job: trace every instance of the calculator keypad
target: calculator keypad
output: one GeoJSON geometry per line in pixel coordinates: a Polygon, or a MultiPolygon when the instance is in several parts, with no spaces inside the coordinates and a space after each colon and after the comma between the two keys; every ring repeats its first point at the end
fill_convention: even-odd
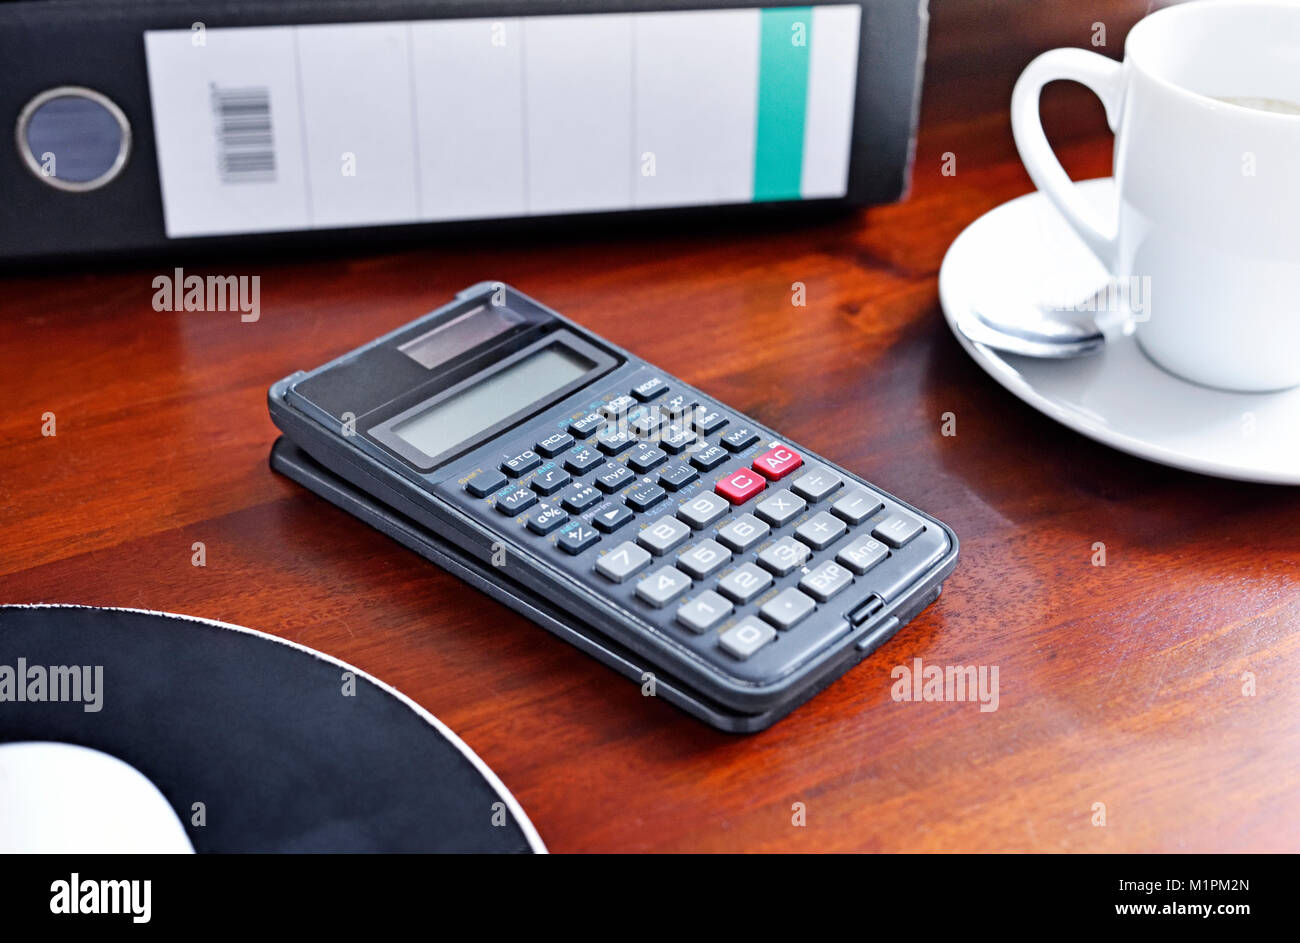
{"type": "Polygon", "coordinates": [[[848,618],[874,595],[890,600],[948,552],[948,539],[943,532],[860,481],[643,366],[624,383],[551,418],[542,417],[492,454],[475,455],[456,488],[488,525],[514,539],[537,542],[535,554],[622,605],[659,631],[738,677],[758,681],[780,676],[848,629],[848,618]]]}

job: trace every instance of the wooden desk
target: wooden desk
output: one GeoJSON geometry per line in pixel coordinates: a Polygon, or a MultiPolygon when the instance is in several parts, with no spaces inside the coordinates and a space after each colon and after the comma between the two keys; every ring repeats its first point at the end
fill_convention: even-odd
{"type": "MultiPolygon", "coordinates": [[[[1214,480],[1145,463],[1079,437],[1018,402],[967,359],[942,323],[935,278],[947,244],[977,215],[1028,189],[1003,114],[1012,77],[1038,48],[1085,41],[1095,13],[1071,13],[1067,3],[1035,4],[1010,32],[1011,2],[979,5],[994,21],[982,69],[970,65],[977,17],[966,4],[936,4],[923,131],[911,200],[828,223],[790,226],[469,242],[346,259],[213,263],[202,271],[262,276],[261,321],[244,325],[235,315],[154,313],[151,281],[167,264],[0,280],[0,599],[146,607],[233,621],[315,647],[354,663],[401,689],[455,728],[515,792],[553,851],[818,850],[1295,850],[1300,847],[1300,551],[1300,491],[1214,480]],[[468,282],[499,277],[948,521],[963,539],[962,559],[942,598],[880,652],[770,731],[744,738],[719,734],[662,703],[647,702],[633,685],[267,469],[266,386],[293,369],[313,366],[440,303],[468,282]],[[891,668],[917,658],[936,664],[1000,666],[1001,707],[891,701],[891,668]],[[794,281],[807,285],[807,308],[790,307],[794,281]],[[957,414],[957,436],[939,434],[943,413],[957,414]],[[1095,541],[1107,544],[1108,566],[1091,566],[1095,541]],[[40,435],[45,412],[57,414],[57,437],[40,435]],[[191,566],[192,544],[206,544],[207,567],[191,566]],[[946,151],[957,154],[957,175],[939,174],[946,151]],[[794,802],[806,804],[806,827],[790,824],[794,802]],[[1092,825],[1094,803],[1106,804],[1106,827],[1092,825]],[[1257,694],[1242,696],[1243,673],[1255,674],[1257,694]]],[[[1044,112],[1074,177],[1108,174],[1110,143],[1086,94],[1053,91],[1044,112]]],[[[1100,3],[1111,18],[1112,48],[1146,4],[1100,3]]]]}

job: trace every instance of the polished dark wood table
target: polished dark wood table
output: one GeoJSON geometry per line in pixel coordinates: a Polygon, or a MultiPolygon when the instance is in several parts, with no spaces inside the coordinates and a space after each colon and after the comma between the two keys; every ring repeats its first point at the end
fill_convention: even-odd
{"type": "MultiPolygon", "coordinates": [[[[1091,22],[1108,21],[1112,54],[1146,3],[996,3],[936,3],[913,194],[904,202],[826,221],[743,226],[602,228],[540,238],[450,240],[405,251],[316,258],[186,261],[189,271],[261,275],[261,319],[247,324],[230,314],[154,312],[151,281],[169,261],[8,274],[0,285],[0,600],[144,607],[232,621],[329,652],[391,683],[447,722],[502,776],[554,851],[891,850],[1171,851],[1300,849],[1300,490],[1221,481],[1150,464],[1079,437],[1010,396],[968,359],[943,324],[935,278],[947,245],[974,217],[1031,188],[1015,156],[1004,112],[1013,76],[1040,48],[1087,44],[1091,22]],[[693,720],[268,469],[267,385],[414,318],[478,279],[502,279],[952,524],[962,541],[962,557],[941,598],[880,651],[772,729],[746,738],[719,733],[693,720]],[[929,664],[999,666],[1000,708],[982,713],[974,703],[899,703],[890,698],[891,669],[919,657],[929,664]],[[807,307],[791,307],[792,283],[806,285],[807,307]],[[42,436],[43,414],[55,413],[57,436],[42,436]],[[1096,541],[1107,545],[1107,566],[1092,566],[1096,541]],[[956,436],[941,435],[943,414],[956,414],[956,436]],[[206,567],[191,565],[196,541],[206,547],[206,567]],[[805,805],[806,825],[791,824],[794,804],[805,805]],[[945,154],[956,156],[956,175],[941,174],[945,154]]],[[[1108,174],[1111,148],[1097,103],[1078,90],[1050,89],[1044,121],[1075,178],[1108,174]]]]}

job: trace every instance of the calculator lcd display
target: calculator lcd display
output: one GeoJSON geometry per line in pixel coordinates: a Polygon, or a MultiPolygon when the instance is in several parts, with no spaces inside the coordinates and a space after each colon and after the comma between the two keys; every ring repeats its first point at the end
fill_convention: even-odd
{"type": "Polygon", "coordinates": [[[596,366],[594,362],[566,346],[554,343],[532,354],[443,400],[431,408],[393,426],[391,432],[429,457],[438,455],[582,377],[596,366]]]}

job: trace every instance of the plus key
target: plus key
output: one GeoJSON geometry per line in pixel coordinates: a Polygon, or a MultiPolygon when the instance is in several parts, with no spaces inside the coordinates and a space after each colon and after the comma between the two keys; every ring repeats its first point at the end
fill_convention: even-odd
{"type": "Polygon", "coordinates": [[[738,505],[746,501],[766,487],[765,480],[748,469],[740,469],[717,480],[715,487],[716,492],[724,497],[733,504],[738,505]]]}
{"type": "Polygon", "coordinates": [[[756,457],[753,463],[753,468],[770,480],[779,480],[802,465],[803,461],[799,453],[784,445],[779,445],[756,457]]]}

